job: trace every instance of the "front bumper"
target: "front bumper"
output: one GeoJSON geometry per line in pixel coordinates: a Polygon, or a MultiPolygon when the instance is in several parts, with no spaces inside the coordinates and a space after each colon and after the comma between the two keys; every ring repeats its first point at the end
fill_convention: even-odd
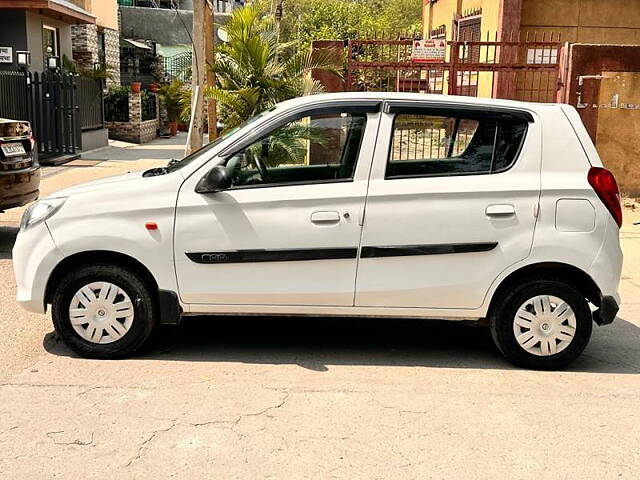
{"type": "Polygon", "coordinates": [[[64,257],[55,244],[45,223],[42,222],[22,231],[18,235],[12,252],[13,264],[17,287],[17,301],[26,310],[37,313],[46,313],[45,296],[47,283],[54,269],[64,257]]]}
{"type": "Polygon", "coordinates": [[[618,303],[615,297],[611,296],[604,296],[601,298],[600,307],[593,312],[593,319],[595,323],[599,326],[608,325],[612,323],[616,317],[619,307],[618,303]]]}

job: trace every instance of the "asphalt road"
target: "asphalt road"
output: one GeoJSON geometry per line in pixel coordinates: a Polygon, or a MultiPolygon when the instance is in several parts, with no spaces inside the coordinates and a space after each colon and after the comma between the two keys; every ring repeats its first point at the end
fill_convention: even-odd
{"type": "MultiPolygon", "coordinates": [[[[259,478],[582,479],[639,478],[640,472],[640,231],[626,223],[622,237],[626,256],[622,291],[624,304],[613,326],[595,329],[591,345],[570,370],[563,372],[537,372],[514,369],[495,350],[486,329],[450,323],[410,320],[237,317],[190,318],[180,327],[160,328],[139,357],[120,361],[92,361],[78,358],[55,338],[48,316],[25,313],[16,305],[10,253],[20,212],[0,218],[0,349],[3,355],[0,373],[0,477],[4,479],[259,478]]],[[[129,161],[144,153],[128,152],[121,161],[55,170],[45,180],[45,191],[129,169],[147,167],[153,160],[129,161]]],[[[629,212],[628,217],[639,221],[637,212],[629,212]]]]}

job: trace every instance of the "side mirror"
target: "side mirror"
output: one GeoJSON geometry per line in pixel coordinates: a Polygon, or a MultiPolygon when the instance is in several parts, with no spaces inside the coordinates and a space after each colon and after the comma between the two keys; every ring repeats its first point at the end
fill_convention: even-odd
{"type": "Polygon", "coordinates": [[[219,165],[212,168],[197,184],[195,191],[202,194],[219,192],[231,188],[232,184],[232,179],[224,166],[219,165]]]}

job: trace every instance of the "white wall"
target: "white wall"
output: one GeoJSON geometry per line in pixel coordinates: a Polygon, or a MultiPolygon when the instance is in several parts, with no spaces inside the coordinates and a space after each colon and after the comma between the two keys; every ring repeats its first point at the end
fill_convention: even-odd
{"type": "Polygon", "coordinates": [[[71,28],[68,24],[27,10],[26,15],[27,41],[28,48],[31,53],[31,71],[42,71],[44,68],[44,54],[42,45],[43,41],[42,32],[42,26],[45,25],[58,29],[60,52],[59,50],[60,59],[64,55],[71,59],[72,57],[72,51],[71,28]]]}

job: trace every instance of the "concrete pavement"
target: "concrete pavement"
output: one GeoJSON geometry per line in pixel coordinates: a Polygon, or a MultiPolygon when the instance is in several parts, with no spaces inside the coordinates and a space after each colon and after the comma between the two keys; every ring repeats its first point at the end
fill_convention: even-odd
{"type": "MultiPolygon", "coordinates": [[[[640,229],[629,224],[640,219],[640,209],[628,210],[622,237],[626,256],[622,287],[623,305],[618,318],[610,327],[596,328],[586,353],[567,372],[536,372],[514,369],[497,353],[486,330],[458,324],[410,320],[237,317],[189,318],[182,326],[161,328],[139,357],[120,361],[94,361],[77,358],[56,339],[48,316],[27,314],[17,307],[9,254],[18,216],[0,219],[0,277],[4,286],[0,294],[0,349],[4,356],[0,379],[0,476],[4,479],[28,479],[271,478],[598,479],[620,478],[637,479],[640,471],[640,229]]],[[[44,180],[43,190],[52,191],[78,182],[163,163],[180,149],[149,145],[93,153],[93,160],[128,157],[55,172],[44,180]]]]}

